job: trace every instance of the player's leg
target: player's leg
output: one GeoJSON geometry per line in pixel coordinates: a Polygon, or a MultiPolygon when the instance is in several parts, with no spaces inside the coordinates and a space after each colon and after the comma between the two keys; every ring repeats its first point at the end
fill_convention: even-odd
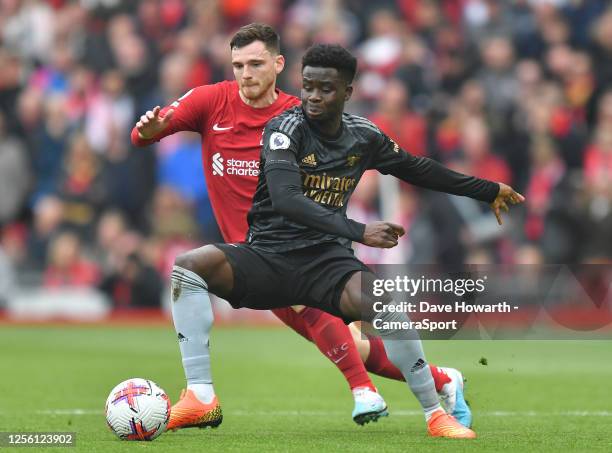
{"type": "Polygon", "coordinates": [[[310,342],[312,342],[312,338],[309,331],[305,321],[299,314],[290,307],[284,307],[280,308],[271,310],[274,315],[286,325],[310,342]]]}
{"type": "Polygon", "coordinates": [[[187,385],[178,403],[172,407],[168,429],[192,427],[218,426],[222,420],[221,408],[214,391],[210,366],[209,335],[213,322],[213,313],[210,301],[209,290],[215,289],[215,294],[221,295],[230,293],[233,285],[233,276],[232,269],[223,252],[215,247],[209,245],[186,253],[176,258],[171,280],[172,286],[172,315],[178,338],[187,385]]]}
{"type": "MultiPolygon", "coordinates": [[[[463,425],[469,428],[472,424],[472,415],[471,410],[464,396],[464,381],[462,373],[457,369],[445,367],[440,367],[430,363],[430,368],[436,389],[446,411],[451,414],[463,425]]],[[[357,322],[348,325],[357,349],[368,371],[377,375],[404,382],[404,377],[401,372],[388,358],[381,338],[377,336],[364,336],[357,322]]]]}
{"type": "Polygon", "coordinates": [[[341,319],[315,308],[302,306],[294,306],[290,307],[272,310],[275,315],[287,325],[315,344],[324,356],[328,359],[343,373],[351,390],[365,387],[375,391],[375,387],[369,377],[355,345],[350,331],[341,319]]]}
{"type": "MultiPolygon", "coordinates": [[[[454,418],[446,414],[440,404],[431,372],[430,367],[427,363],[420,339],[414,330],[400,329],[410,320],[404,312],[383,310],[379,313],[375,312],[373,308],[375,301],[371,295],[362,290],[362,278],[365,279],[365,287],[375,279],[374,273],[364,271],[354,273],[348,280],[340,296],[339,308],[346,318],[354,320],[363,320],[371,323],[381,337],[388,357],[402,373],[411,390],[421,405],[425,414],[430,434],[435,436],[452,437],[475,437],[474,432],[458,423],[454,418]]],[[[386,305],[392,303],[390,297],[386,294],[381,298],[386,305]]]]}
{"type": "MultiPolygon", "coordinates": [[[[373,420],[376,413],[386,413],[386,409],[380,412],[387,405],[379,401],[377,410],[372,410],[372,404],[364,404],[363,400],[370,402],[377,400],[362,389],[377,392],[365,370],[381,376],[404,382],[405,378],[400,371],[387,357],[382,340],[377,336],[365,336],[354,322],[348,326],[339,318],[312,307],[293,306],[271,310],[281,321],[306,339],[316,344],[318,348],[344,375],[354,395],[356,408],[353,414],[356,421],[364,421],[363,412],[370,414],[369,420],[373,420]],[[351,338],[346,338],[349,333],[351,338]]],[[[430,368],[436,389],[445,409],[454,416],[465,426],[470,427],[472,422],[471,412],[463,396],[463,377],[459,371],[451,368],[443,368],[430,364],[430,368]]]]}
{"type": "MultiPolygon", "coordinates": [[[[399,369],[387,357],[381,337],[364,335],[358,326],[359,322],[352,323],[348,326],[339,318],[316,308],[301,306],[294,306],[272,310],[273,314],[285,324],[306,339],[316,344],[318,348],[344,375],[351,389],[366,387],[376,391],[366,372],[391,379],[405,382],[404,377],[399,369]]],[[[446,408],[467,427],[471,426],[471,415],[463,397],[463,379],[460,372],[451,368],[438,367],[430,363],[430,367],[436,389],[446,408]]]]}
{"type": "Polygon", "coordinates": [[[356,423],[363,424],[372,421],[377,421],[380,417],[388,415],[386,403],[378,393],[367,372],[355,345],[350,331],[344,322],[339,318],[316,308],[301,306],[290,307],[272,310],[277,317],[301,335],[315,344],[324,356],[330,360],[340,371],[344,376],[354,397],[355,405],[352,416],[356,423]]]}

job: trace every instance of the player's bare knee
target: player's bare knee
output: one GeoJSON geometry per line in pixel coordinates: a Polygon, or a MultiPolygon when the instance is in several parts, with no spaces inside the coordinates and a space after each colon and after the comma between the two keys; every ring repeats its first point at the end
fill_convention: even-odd
{"type": "Polygon", "coordinates": [[[201,277],[206,280],[214,269],[216,258],[215,251],[221,253],[218,249],[211,245],[208,245],[179,254],[175,259],[175,265],[191,271],[197,274],[201,277]]]}
{"type": "Polygon", "coordinates": [[[392,302],[391,298],[388,294],[384,294],[381,298],[375,298],[372,292],[367,289],[372,287],[372,283],[376,276],[370,272],[355,272],[348,281],[344,289],[340,303],[346,317],[350,312],[350,319],[365,321],[371,323],[376,315],[374,308],[374,303],[381,301],[385,304],[392,302]]]}
{"type": "Polygon", "coordinates": [[[182,268],[192,271],[194,271],[194,263],[193,250],[191,250],[180,254],[176,256],[174,264],[182,268]]]}
{"type": "Polygon", "coordinates": [[[344,291],[340,301],[340,310],[345,318],[353,321],[357,321],[361,319],[360,316],[359,304],[355,301],[344,291]]]}
{"type": "Polygon", "coordinates": [[[354,342],[356,342],[360,341],[362,336],[361,332],[360,327],[357,326],[361,324],[359,321],[355,321],[357,322],[353,322],[348,325],[349,331],[352,337],[354,342]]]}
{"type": "Polygon", "coordinates": [[[395,303],[391,295],[386,292],[376,298],[372,297],[364,297],[365,302],[362,305],[362,320],[367,322],[372,323],[375,318],[379,315],[380,311],[387,311],[386,307],[395,303]]]}
{"type": "Polygon", "coordinates": [[[340,309],[345,318],[355,321],[361,320],[361,285],[360,272],[356,272],[348,280],[344,288],[340,298],[340,309]]]}

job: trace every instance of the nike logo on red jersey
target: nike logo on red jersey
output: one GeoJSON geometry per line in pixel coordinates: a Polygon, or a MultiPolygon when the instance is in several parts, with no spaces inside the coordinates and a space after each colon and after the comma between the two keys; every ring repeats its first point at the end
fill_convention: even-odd
{"type": "Polygon", "coordinates": [[[213,130],[216,131],[224,131],[229,130],[233,128],[233,126],[227,127],[220,127],[216,122],[213,126],[213,130]]]}

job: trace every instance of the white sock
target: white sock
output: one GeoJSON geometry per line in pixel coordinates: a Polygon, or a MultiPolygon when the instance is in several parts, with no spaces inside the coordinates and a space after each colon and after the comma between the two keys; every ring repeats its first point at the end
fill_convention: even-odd
{"type": "Polygon", "coordinates": [[[439,410],[443,410],[442,406],[431,409],[425,410],[424,411],[426,421],[429,421],[431,418],[433,414],[439,410]]]}
{"type": "Polygon", "coordinates": [[[192,391],[193,391],[196,396],[201,402],[205,403],[209,403],[214,399],[215,395],[214,389],[212,384],[188,384],[187,388],[192,391]]]}
{"type": "MultiPolygon", "coordinates": [[[[402,373],[409,387],[423,408],[426,420],[436,411],[442,409],[431,372],[426,360],[421,341],[416,331],[389,329],[377,329],[382,339],[388,358],[402,373]]],[[[384,311],[375,316],[382,321],[381,325],[400,325],[410,320],[405,313],[384,311]]]]}
{"type": "Polygon", "coordinates": [[[174,266],[172,274],[172,315],[179,342],[183,365],[188,387],[204,402],[210,402],[214,396],[210,366],[209,335],[213,322],[213,314],[206,282],[195,273],[179,266],[174,266]]]}

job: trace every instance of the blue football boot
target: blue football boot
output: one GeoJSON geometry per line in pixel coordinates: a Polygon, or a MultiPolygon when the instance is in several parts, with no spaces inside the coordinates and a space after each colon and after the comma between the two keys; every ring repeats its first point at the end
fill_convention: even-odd
{"type": "Polygon", "coordinates": [[[447,413],[455,417],[459,423],[468,428],[472,427],[472,413],[470,408],[464,397],[464,379],[461,372],[452,368],[438,367],[449,376],[451,382],[444,385],[439,394],[443,406],[447,413]]]}
{"type": "Polygon", "coordinates": [[[353,390],[355,405],[352,415],[353,420],[359,425],[363,425],[372,421],[377,422],[379,418],[388,416],[387,406],[383,398],[376,392],[366,387],[361,387],[353,390]]]}

